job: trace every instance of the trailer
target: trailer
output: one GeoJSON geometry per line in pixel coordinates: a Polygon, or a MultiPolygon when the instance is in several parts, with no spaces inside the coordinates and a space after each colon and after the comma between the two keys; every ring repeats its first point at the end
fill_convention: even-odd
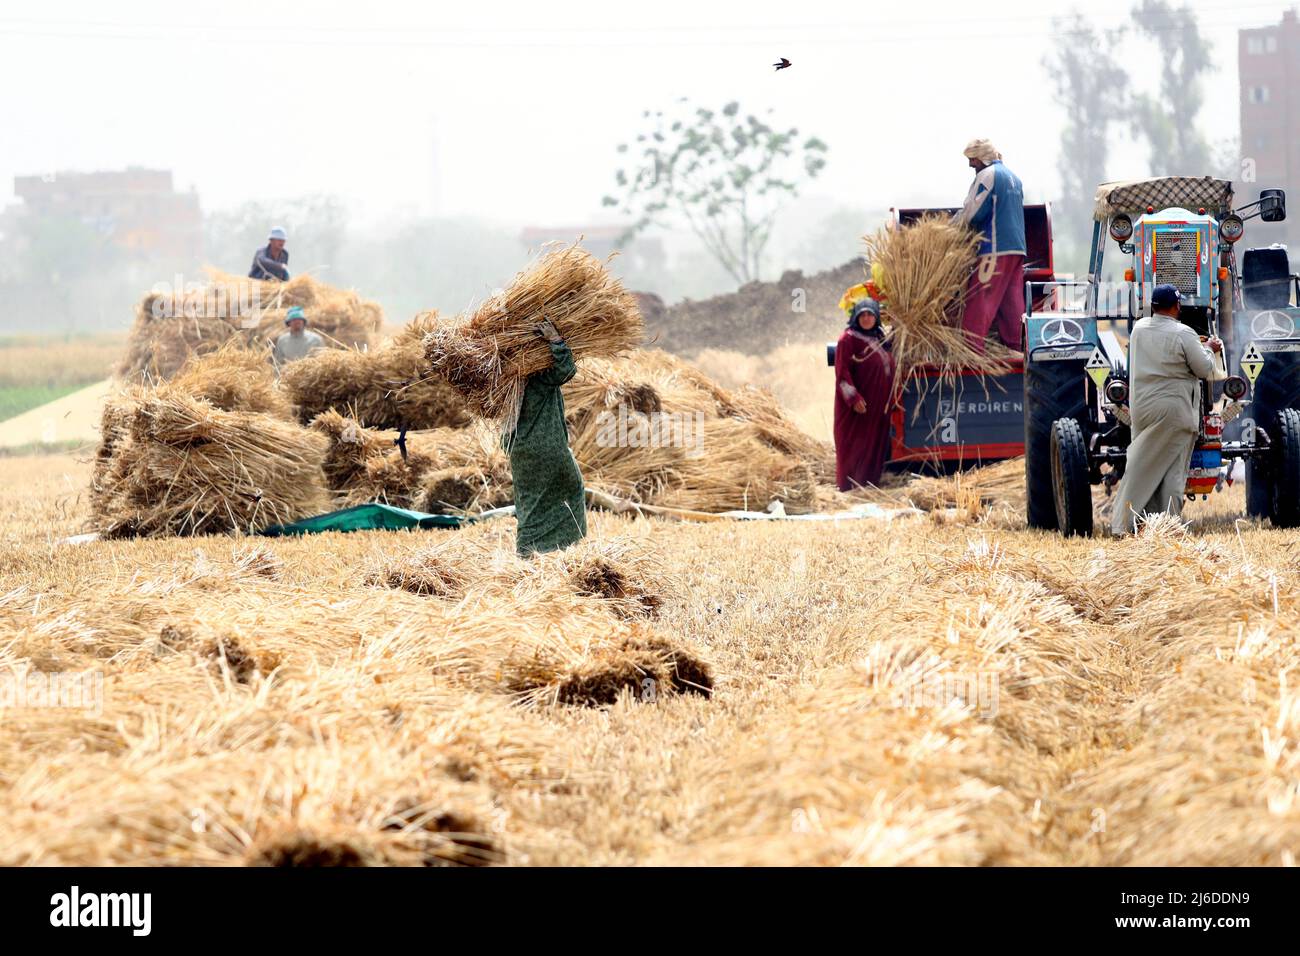
{"type": "MultiPolygon", "coordinates": [[[[967,370],[945,380],[937,368],[924,366],[915,369],[901,387],[900,404],[891,417],[891,439],[887,467],[914,469],[920,467],[942,470],[988,463],[1024,455],[1023,413],[1024,397],[1024,362],[1010,362],[1006,373],[994,376],[967,370]]],[[[1028,294],[1037,298],[1039,309],[1047,305],[1055,279],[1050,204],[1027,204],[1025,208],[1027,251],[1025,272],[1028,294]]],[[[912,207],[890,210],[895,225],[907,225],[927,214],[953,215],[960,210],[954,207],[912,207]]],[[[830,343],[827,350],[828,365],[834,366],[835,346],[830,343]]]]}

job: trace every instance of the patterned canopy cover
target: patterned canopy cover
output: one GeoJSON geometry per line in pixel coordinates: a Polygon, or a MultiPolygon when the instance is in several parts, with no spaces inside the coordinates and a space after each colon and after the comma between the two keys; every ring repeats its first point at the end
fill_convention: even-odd
{"type": "Polygon", "coordinates": [[[1138,215],[1145,213],[1148,205],[1157,209],[1178,207],[1195,210],[1203,207],[1216,218],[1232,210],[1233,191],[1231,181],[1208,177],[1165,177],[1142,180],[1107,183],[1100,186],[1096,194],[1094,216],[1096,220],[1104,222],[1111,217],[1119,214],[1138,215]]]}

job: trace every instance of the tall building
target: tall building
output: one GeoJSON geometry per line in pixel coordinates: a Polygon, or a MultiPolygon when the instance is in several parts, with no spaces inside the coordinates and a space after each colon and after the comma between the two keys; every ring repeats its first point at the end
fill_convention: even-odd
{"type": "Polygon", "coordinates": [[[1239,31],[1239,62],[1242,172],[1238,176],[1238,203],[1257,199],[1259,189],[1276,186],[1288,190],[1288,222],[1268,225],[1253,219],[1248,225],[1247,241],[1253,246],[1289,240],[1294,266],[1300,258],[1300,17],[1294,9],[1285,12],[1279,25],[1239,31]],[[1255,182],[1241,181],[1253,170],[1255,182]]]}

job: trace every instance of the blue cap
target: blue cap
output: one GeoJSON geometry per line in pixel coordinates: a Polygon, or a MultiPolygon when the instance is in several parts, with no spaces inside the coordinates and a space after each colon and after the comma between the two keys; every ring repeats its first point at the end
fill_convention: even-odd
{"type": "Polygon", "coordinates": [[[306,322],[307,320],[304,310],[301,306],[294,306],[289,309],[283,322],[287,325],[296,319],[300,319],[306,322]]]}
{"type": "Polygon", "coordinates": [[[1151,304],[1153,309],[1166,309],[1180,302],[1180,294],[1176,287],[1170,284],[1160,284],[1155,287],[1152,294],[1151,304]]]}
{"type": "Polygon", "coordinates": [[[268,240],[280,240],[287,241],[287,235],[285,230],[281,227],[273,227],[268,234],[268,240]]]}

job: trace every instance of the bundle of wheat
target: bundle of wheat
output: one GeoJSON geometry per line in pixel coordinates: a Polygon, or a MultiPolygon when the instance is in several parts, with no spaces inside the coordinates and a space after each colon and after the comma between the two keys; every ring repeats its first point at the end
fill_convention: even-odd
{"type": "Polygon", "coordinates": [[[310,422],[310,428],[326,437],[328,441],[327,451],[323,461],[323,469],[330,488],[336,491],[342,491],[351,487],[365,468],[366,461],[371,457],[381,455],[389,449],[390,443],[378,435],[359,426],[355,420],[333,409],[320,414],[310,422]]]}
{"type": "Polygon", "coordinates": [[[303,306],[310,324],[331,347],[369,347],[382,325],[382,311],[376,303],[362,300],[354,291],[334,288],[303,274],[286,283],[257,281],[210,270],[207,283],[169,292],[151,292],[137,305],[136,318],[118,374],[125,379],[135,381],[156,381],[171,378],[191,355],[210,353],[232,339],[260,355],[265,355],[276,337],[283,333],[286,311],[293,306],[303,306]]]}
{"type": "Polygon", "coordinates": [[[986,353],[972,349],[960,324],[966,286],[977,259],[978,235],[943,216],[930,215],[908,225],[882,228],[866,238],[867,258],[882,271],[884,318],[900,385],[914,369],[928,364],[950,377],[959,367],[994,374],[1006,371],[1009,351],[990,342],[986,353]]]}
{"type": "Polygon", "coordinates": [[[237,531],[254,532],[272,524],[296,520],[326,510],[330,502],[321,465],[327,445],[322,436],[262,412],[226,412],[169,384],[152,388],[134,387],[112,401],[105,420],[113,422],[91,488],[92,525],[106,537],[188,535],[237,531]],[[128,420],[127,433],[123,438],[121,422],[128,420]]]}
{"type": "Polygon", "coordinates": [[[309,427],[327,437],[328,445],[323,467],[330,487],[346,505],[377,501],[434,513],[479,510],[510,503],[511,485],[508,458],[483,434],[473,429],[447,428],[409,432],[406,437],[407,454],[404,459],[395,439],[363,427],[355,420],[331,409],[317,416],[309,427]]]}
{"type": "Polygon", "coordinates": [[[202,355],[193,355],[187,359],[171,383],[177,390],[206,401],[215,407],[227,411],[261,412],[287,420],[293,420],[293,409],[289,400],[276,385],[274,371],[264,358],[234,342],[228,341],[215,351],[202,355]]]}
{"type": "Polygon", "coordinates": [[[437,313],[425,313],[413,320],[386,345],[371,351],[341,350],[319,351],[282,369],[281,384],[296,404],[304,424],[330,409],[346,413],[364,426],[380,429],[462,427],[472,420],[463,400],[441,375],[428,371],[423,354],[423,337],[438,326],[437,313]]]}
{"type": "Polygon", "coordinates": [[[650,503],[694,511],[762,510],[779,501],[787,513],[806,513],[815,509],[817,482],[813,470],[804,462],[773,449],[762,440],[757,426],[749,422],[725,418],[706,423],[701,437],[699,454],[686,455],[675,464],[667,481],[650,503]]]}
{"type": "Polygon", "coordinates": [[[551,367],[553,360],[547,344],[537,333],[537,325],[546,319],[553,323],[578,360],[599,356],[611,356],[637,346],[644,330],[635,299],[597,258],[575,245],[547,252],[500,293],[454,325],[436,326],[425,338],[425,356],[434,371],[441,373],[464,398],[476,415],[500,421],[507,429],[512,427],[527,376],[551,367]]]}
{"type": "Polygon", "coordinates": [[[790,421],[770,393],[752,388],[727,391],[681,360],[661,352],[638,350],[621,359],[586,362],[565,390],[572,449],[589,485],[631,501],[694,510],[720,511],[765,506],[779,499],[791,510],[805,511],[813,507],[816,479],[834,467],[833,456],[826,444],[809,437],[790,421]]]}
{"type": "Polygon", "coordinates": [[[350,505],[372,502],[380,502],[403,508],[415,508],[423,503],[426,476],[436,468],[437,456],[410,447],[404,458],[398,449],[394,448],[382,454],[369,457],[364,463],[364,469],[354,477],[343,498],[344,503],[350,505]]]}

